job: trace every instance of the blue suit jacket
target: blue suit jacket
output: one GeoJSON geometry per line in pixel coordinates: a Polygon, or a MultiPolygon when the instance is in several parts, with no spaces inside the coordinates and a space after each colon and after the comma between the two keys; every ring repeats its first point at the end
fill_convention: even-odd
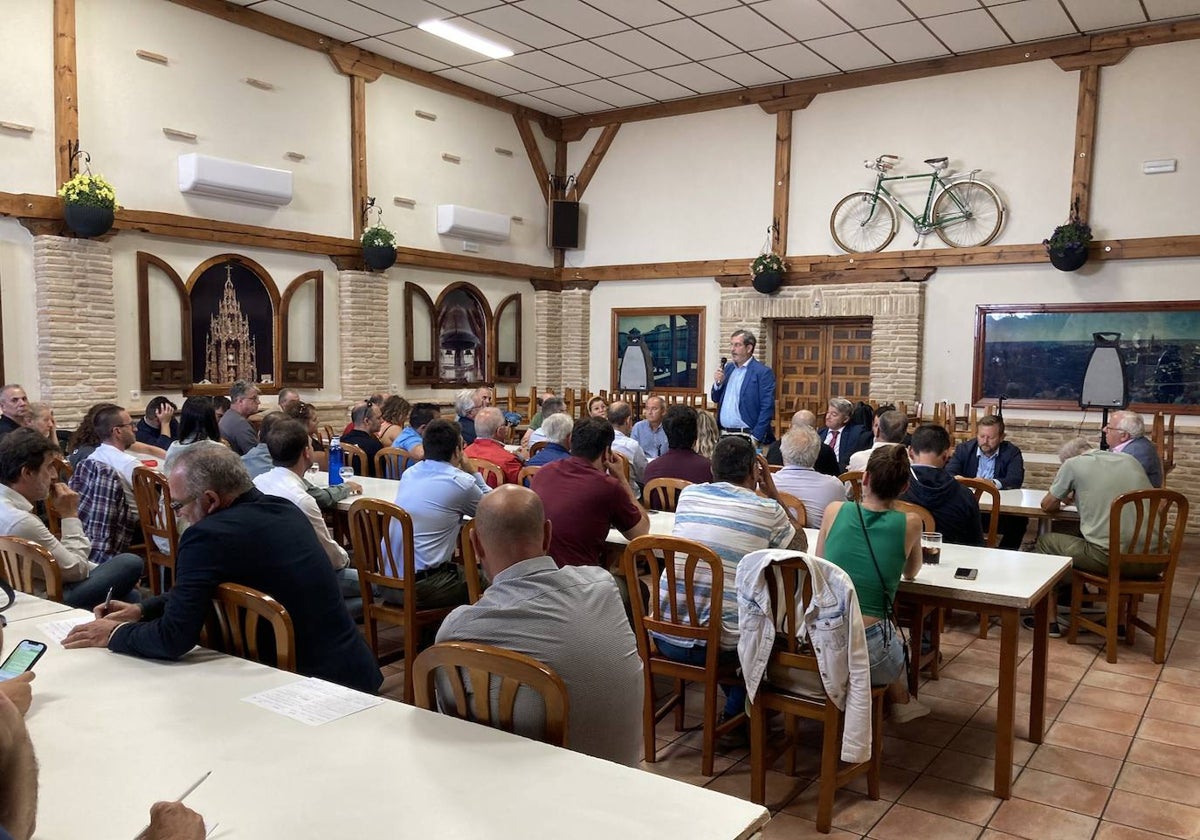
{"type": "MultiPolygon", "coordinates": [[[[751,429],[754,438],[760,442],[769,443],[774,439],[771,426],[775,409],[775,375],[771,369],[752,357],[747,363],[738,404],[739,412],[747,427],[751,429]]],[[[720,412],[719,408],[724,396],[725,387],[735,366],[732,361],[724,366],[724,378],[721,385],[713,385],[710,394],[711,399],[718,404],[717,418],[719,423],[720,412]]]]}
{"type": "Polygon", "coordinates": [[[1163,472],[1161,460],[1154,444],[1149,438],[1142,436],[1131,440],[1121,452],[1132,456],[1139,461],[1145,471],[1152,486],[1160,489],[1163,485],[1163,472]]]}
{"type": "MultiPolygon", "coordinates": [[[[994,478],[1000,482],[1000,490],[1019,489],[1023,486],[1024,472],[1023,455],[1017,446],[1007,441],[1002,441],[998,448],[994,478]]],[[[958,445],[946,467],[947,471],[952,475],[972,478],[976,477],[979,460],[979,450],[977,441],[969,440],[958,445]]]]}

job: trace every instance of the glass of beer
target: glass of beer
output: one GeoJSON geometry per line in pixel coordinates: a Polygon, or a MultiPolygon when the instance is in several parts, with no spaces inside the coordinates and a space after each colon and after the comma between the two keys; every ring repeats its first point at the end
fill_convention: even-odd
{"type": "Polygon", "coordinates": [[[940,561],[940,554],[942,547],[942,534],[937,532],[924,532],[921,537],[922,557],[924,564],[938,564],[940,561]]]}

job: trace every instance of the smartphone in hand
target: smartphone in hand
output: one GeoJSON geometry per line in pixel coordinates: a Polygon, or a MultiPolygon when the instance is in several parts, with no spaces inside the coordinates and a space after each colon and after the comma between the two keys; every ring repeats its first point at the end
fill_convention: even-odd
{"type": "Polygon", "coordinates": [[[47,649],[47,644],[30,640],[22,640],[0,666],[0,681],[7,680],[29,671],[47,649]]]}

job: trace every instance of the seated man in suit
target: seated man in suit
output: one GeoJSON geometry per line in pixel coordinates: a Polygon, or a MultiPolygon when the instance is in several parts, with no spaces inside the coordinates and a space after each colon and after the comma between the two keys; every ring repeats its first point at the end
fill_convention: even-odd
{"type": "Polygon", "coordinates": [[[294,626],[297,672],[374,694],[382,682],[382,675],[372,653],[347,610],[332,567],[305,515],[290,501],[257,491],[237,455],[223,446],[190,449],[176,459],[168,481],[178,516],[192,524],[180,535],[175,584],[170,592],[137,605],[114,601],[101,619],[75,627],[63,642],[66,648],[107,647],[114,652],[154,659],[179,660],[197,644],[219,583],[239,583],[275,597],[287,611],[294,626]]]}
{"type": "Polygon", "coordinates": [[[910,483],[899,499],[922,506],[934,516],[937,530],[947,543],[980,546],[984,545],[979,506],[970,490],[955,480],[945,469],[951,445],[949,434],[944,427],[934,424],[924,424],[913,433],[909,453],[912,464],[910,483]]]}
{"type": "MultiPolygon", "coordinates": [[[[813,469],[820,474],[837,477],[844,473],[833,450],[819,436],[820,448],[813,469]]],[[[791,420],[790,428],[796,428],[799,424],[817,430],[815,413],[806,409],[802,409],[795,412],[791,420]]],[[[766,458],[769,465],[780,466],[784,464],[781,449],[781,442],[777,439],[767,450],[766,458]]]]}
{"type": "MultiPolygon", "coordinates": [[[[951,475],[978,478],[989,481],[1001,490],[1022,488],[1024,474],[1023,457],[1019,447],[1005,440],[1005,427],[1002,419],[991,414],[978,420],[976,440],[959,443],[946,468],[951,475]]],[[[1028,517],[1001,515],[998,525],[1001,536],[1000,548],[1019,550],[1028,524],[1028,517]]]]}
{"type": "Polygon", "coordinates": [[[1112,415],[1104,429],[1105,438],[1110,450],[1131,455],[1141,464],[1153,488],[1162,488],[1164,480],[1162,463],[1153,441],[1145,437],[1144,421],[1140,414],[1130,411],[1119,411],[1112,415]]]}
{"type": "Polygon", "coordinates": [[[854,406],[849,400],[835,397],[829,400],[827,411],[824,416],[825,426],[817,430],[822,440],[834,450],[842,473],[847,471],[850,457],[856,452],[868,449],[872,446],[873,438],[870,430],[850,422],[854,406]]]}
{"type": "MultiPolygon", "coordinates": [[[[558,566],[550,554],[551,528],[539,497],[532,490],[507,484],[480,500],[471,537],[476,556],[491,584],[477,603],[455,609],[437,632],[437,642],[462,640],[494,645],[532,657],[550,667],[563,681],[567,690],[569,747],[575,751],[634,767],[641,757],[643,691],[642,662],[612,574],[593,566],[558,566]]],[[[514,732],[535,737],[544,727],[544,708],[534,694],[519,691],[514,712],[514,732]]],[[[439,681],[437,692],[442,705],[455,702],[446,685],[439,681]]]]}

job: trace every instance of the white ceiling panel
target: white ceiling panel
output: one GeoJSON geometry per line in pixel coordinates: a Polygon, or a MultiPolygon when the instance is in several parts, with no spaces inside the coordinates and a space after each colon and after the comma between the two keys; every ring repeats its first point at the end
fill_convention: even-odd
{"type": "Polygon", "coordinates": [[[1029,41],[1051,38],[1075,33],[1075,28],[1058,0],[1022,0],[1010,4],[994,7],[991,12],[1013,41],[1029,41]]]}
{"type": "Polygon", "coordinates": [[[628,29],[626,24],[578,0],[521,0],[513,5],[521,10],[545,20],[581,38],[590,38],[628,29]]]}
{"type": "Polygon", "coordinates": [[[927,24],[937,37],[953,51],[957,53],[967,52],[994,47],[1009,45],[1011,41],[987,13],[982,10],[951,14],[927,19],[927,24]]]}
{"type": "MultiPolygon", "coordinates": [[[[905,0],[905,4],[911,12],[921,18],[961,11],[973,10],[979,8],[978,0],[905,0]]],[[[1084,2],[1093,2],[1096,0],[1084,0],[1084,2]]]]}
{"type": "Polygon", "coordinates": [[[817,0],[767,0],[753,6],[753,10],[766,17],[797,40],[801,40],[832,35],[849,31],[852,27],[817,0]]]}
{"type": "Polygon", "coordinates": [[[744,50],[757,50],[790,42],[792,38],[768,20],[746,6],[696,17],[698,22],[744,50]]]}
{"type": "Polygon", "coordinates": [[[591,81],[571,86],[573,89],[606,103],[612,107],[620,108],[646,104],[653,101],[648,97],[616,83],[606,79],[591,81]]]}
{"type": "Polygon", "coordinates": [[[558,85],[571,85],[595,79],[596,75],[575,65],[544,52],[527,52],[505,59],[504,63],[537,75],[558,85]]]}
{"type": "Polygon", "coordinates": [[[452,68],[440,71],[436,74],[470,87],[490,93],[496,96],[503,97],[515,93],[514,89],[458,68],[452,68]]]}
{"type": "Polygon", "coordinates": [[[832,64],[844,71],[860,69],[891,63],[889,58],[858,32],[854,32],[806,42],[808,46],[832,64]]]}
{"type": "Polygon", "coordinates": [[[804,44],[790,44],[754,52],[754,56],[786,77],[792,79],[799,79],[839,72],[838,68],[831,64],[804,44]]]}
{"type": "Polygon", "coordinates": [[[681,65],[660,68],[656,72],[690,89],[698,94],[714,93],[742,87],[738,83],[701,64],[695,63],[681,65]]]}
{"type": "Polygon", "coordinates": [[[479,54],[416,28],[411,28],[406,30],[390,34],[383,39],[392,44],[452,66],[460,66],[477,62],[483,57],[479,54]]]}
{"type": "Polygon", "coordinates": [[[828,7],[857,29],[861,29],[909,20],[913,17],[899,0],[823,0],[828,7]]]}
{"type": "Polygon", "coordinates": [[[641,27],[683,17],[678,11],[657,0],[587,0],[588,4],[604,12],[631,27],[641,27]]]}
{"type": "Polygon", "coordinates": [[[445,63],[435,60],[394,45],[382,39],[370,38],[355,42],[356,46],[418,69],[429,71],[438,71],[448,67],[445,63]]]}
{"type": "Polygon", "coordinates": [[[463,68],[469,72],[491,80],[507,86],[517,91],[524,92],[543,89],[554,85],[550,81],[510,65],[506,61],[490,60],[475,64],[468,65],[463,68]]]}
{"type": "Polygon", "coordinates": [[[519,93],[504,97],[507,100],[534,110],[557,117],[564,117],[571,116],[574,112],[562,107],[532,95],[519,93]]]}
{"type": "Polygon", "coordinates": [[[577,65],[602,78],[634,72],[642,68],[589,41],[579,41],[574,43],[551,48],[547,52],[563,60],[577,65]]]}
{"type": "Polygon", "coordinates": [[[375,36],[405,28],[407,24],[403,21],[374,11],[349,0],[287,0],[287,4],[302,10],[371,36],[375,36]]]}
{"type": "Polygon", "coordinates": [[[638,73],[617,77],[613,81],[637,91],[650,98],[659,101],[682,98],[693,95],[692,91],[652,72],[644,71],[638,73]]]}
{"type": "Polygon", "coordinates": [[[1143,0],[1146,9],[1149,16],[1153,20],[1194,15],[1200,15],[1200,0],[1143,0]]]}
{"type": "MultiPolygon", "coordinates": [[[[438,5],[456,14],[465,14],[503,4],[504,0],[436,0],[438,5]]],[[[390,0],[372,0],[372,2],[379,5],[386,4],[390,0]]]]}
{"type": "Polygon", "coordinates": [[[557,87],[539,91],[535,94],[540,98],[569,109],[577,113],[583,113],[606,109],[611,104],[592,97],[568,87],[557,87]]]}
{"type": "Polygon", "coordinates": [[[339,40],[348,41],[360,39],[367,34],[362,32],[274,0],[255,5],[254,10],[339,40]]]}
{"type": "Polygon", "coordinates": [[[515,39],[519,38],[523,42],[535,48],[540,49],[576,40],[576,36],[558,27],[511,6],[503,6],[472,13],[467,19],[515,39]]]}
{"type": "Polygon", "coordinates": [[[1111,0],[1105,3],[1097,3],[1093,0],[1063,0],[1066,8],[1077,25],[1086,30],[1100,30],[1114,27],[1140,24],[1147,22],[1139,0],[1111,0]]]}
{"type": "Polygon", "coordinates": [[[742,6],[741,0],[666,0],[669,4],[679,11],[689,16],[694,16],[720,10],[742,6]]]}
{"type": "Polygon", "coordinates": [[[878,47],[892,60],[901,62],[924,59],[949,54],[947,49],[924,25],[914,21],[875,28],[863,31],[863,35],[878,47]]]}
{"type": "Polygon", "coordinates": [[[611,51],[644,68],[653,68],[681,63],[687,59],[673,50],[637,31],[628,31],[594,39],[594,43],[611,51]]]}
{"type": "Polygon", "coordinates": [[[748,87],[785,81],[785,76],[748,54],[739,54],[735,55],[709,60],[702,62],[710,68],[748,87]]]}
{"type": "Polygon", "coordinates": [[[425,21],[450,17],[455,13],[445,8],[445,4],[435,5],[425,0],[354,0],[358,5],[367,7],[378,12],[403,21],[414,26],[425,21]]]}
{"type": "Polygon", "coordinates": [[[664,43],[693,60],[698,60],[726,55],[737,52],[737,48],[689,18],[644,28],[640,31],[664,43]]]}

